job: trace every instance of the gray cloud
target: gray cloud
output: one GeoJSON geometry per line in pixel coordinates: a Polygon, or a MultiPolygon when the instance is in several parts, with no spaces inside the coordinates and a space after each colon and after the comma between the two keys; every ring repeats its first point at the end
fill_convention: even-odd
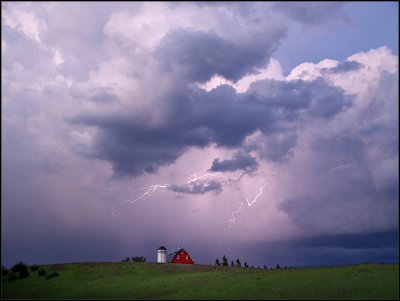
{"type": "Polygon", "coordinates": [[[272,7],[278,11],[282,13],[296,21],[309,25],[313,24],[324,23],[334,20],[340,19],[344,21],[348,21],[348,18],[344,10],[344,2],[314,2],[310,3],[300,2],[281,2],[279,3],[273,3],[272,7]]]}
{"type": "Polygon", "coordinates": [[[99,103],[106,103],[113,102],[118,100],[118,97],[112,87],[95,87],[97,88],[92,88],[87,99],[94,102],[99,103]]]}
{"type": "Polygon", "coordinates": [[[242,170],[248,172],[254,171],[258,166],[257,160],[253,157],[247,153],[243,151],[239,151],[234,153],[232,159],[222,160],[218,158],[214,159],[211,167],[208,171],[222,171],[220,172],[231,171],[242,170]]]}
{"type": "Polygon", "coordinates": [[[249,150],[253,150],[257,152],[261,158],[272,161],[277,162],[283,162],[288,160],[292,157],[293,153],[293,149],[296,145],[297,140],[298,136],[297,132],[288,130],[282,133],[276,133],[265,136],[260,139],[255,139],[245,144],[245,148],[249,150]]]}
{"type": "Polygon", "coordinates": [[[179,193],[192,194],[204,194],[211,191],[215,191],[217,193],[221,191],[222,187],[221,183],[214,180],[213,180],[205,182],[203,181],[192,181],[189,183],[181,185],[169,185],[168,190],[179,193]]]}
{"type": "MultiPolygon", "coordinates": [[[[375,174],[376,166],[382,163],[372,163],[368,155],[375,146],[365,143],[359,137],[340,134],[329,137],[315,137],[311,144],[313,163],[308,166],[307,176],[308,180],[304,181],[306,188],[304,192],[298,190],[293,197],[285,198],[280,205],[280,209],[286,213],[296,225],[310,233],[328,233],[332,234],[341,233],[367,232],[373,229],[385,231],[396,226],[396,220],[397,212],[394,208],[398,198],[398,184],[391,180],[399,177],[392,170],[386,169],[375,174]],[[381,183],[381,177],[385,183],[385,188],[377,184],[381,183]]],[[[380,156],[380,160],[394,160],[396,155],[386,153],[386,159],[380,156]]],[[[294,177],[304,175],[303,169],[294,172],[294,177]]]]}
{"type": "MultiPolygon", "coordinates": [[[[97,127],[100,130],[89,152],[94,157],[111,162],[116,175],[128,175],[135,176],[156,171],[159,166],[172,163],[191,146],[204,147],[214,142],[219,146],[233,148],[241,146],[245,138],[259,129],[267,136],[278,133],[285,133],[289,130],[283,125],[297,122],[296,128],[301,126],[302,120],[316,116],[323,118],[330,118],[348,106],[350,101],[341,90],[327,85],[322,79],[311,82],[298,81],[293,83],[266,80],[253,85],[249,92],[244,94],[237,94],[232,87],[221,86],[209,92],[196,88],[190,88],[174,93],[164,100],[168,108],[168,113],[162,126],[147,126],[145,116],[130,116],[122,113],[117,116],[109,115],[104,116],[82,113],[70,119],[71,123],[97,127]]],[[[294,144],[296,135],[292,133],[287,140],[281,142],[280,148],[262,157],[278,160],[287,153],[294,144]]]]}
{"type": "Polygon", "coordinates": [[[181,29],[169,33],[164,37],[156,51],[156,57],[160,62],[162,71],[169,71],[178,68],[182,68],[187,78],[192,81],[205,82],[214,75],[220,75],[230,80],[236,81],[246,74],[263,65],[268,61],[272,51],[276,48],[279,38],[274,37],[268,40],[263,39],[254,41],[254,43],[240,44],[225,40],[219,36],[213,31],[190,31],[181,29]]]}
{"type": "Polygon", "coordinates": [[[358,70],[358,69],[363,67],[364,65],[356,61],[341,61],[343,62],[339,62],[338,65],[332,68],[325,68],[321,70],[322,72],[333,73],[333,74],[349,72],[349,71],[358,70]]]}

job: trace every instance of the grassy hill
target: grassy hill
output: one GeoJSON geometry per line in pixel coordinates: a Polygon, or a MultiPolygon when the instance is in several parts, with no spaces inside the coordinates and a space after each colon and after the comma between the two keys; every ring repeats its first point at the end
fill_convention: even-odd
{"type": "Polygon", "coordinates": [[[31,272],[28,278],[2,282],[2,299],[111,299],[399,299],[399,265],[389,265],[367,264],[350,266],[313,268],[305,268],[270,270],[221,267],[201,265],[188,265],[145,263],[75,263],[73,264],[43,265],[45,269],[58,271],[59,276],[49,279],[39,277],[37,271],[31,272]]]}

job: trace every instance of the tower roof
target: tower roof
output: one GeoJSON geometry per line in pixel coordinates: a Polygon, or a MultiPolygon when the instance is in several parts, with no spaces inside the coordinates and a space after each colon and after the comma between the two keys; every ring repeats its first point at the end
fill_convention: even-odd
{"type": "Polygon", "coordinates": [[[157,249],[160,250],[165,250],[167,249],[163,246],[161,246],[157,249]]]}

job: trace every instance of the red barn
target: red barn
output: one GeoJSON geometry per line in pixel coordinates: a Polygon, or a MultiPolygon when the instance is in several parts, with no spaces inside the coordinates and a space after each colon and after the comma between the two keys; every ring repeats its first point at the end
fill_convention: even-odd
{"type": "Polygon", "coordinates": [[[181,248],[176,251],[172,253],[170,253],[167,257],[167,263],[171,263],[188,264],[194,264],[194,260],[193,260],[188,252],[182,248],[181,248]]]}

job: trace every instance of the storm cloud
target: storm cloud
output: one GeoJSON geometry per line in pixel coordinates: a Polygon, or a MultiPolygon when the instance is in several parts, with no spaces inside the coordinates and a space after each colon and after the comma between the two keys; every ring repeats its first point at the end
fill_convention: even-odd
{"type": "Polygon", "coordinates": [[[169,185],[168,190],[179,193],[196,194],[202,194],[206,193],[210,191],[214,191],[216,192],[221,191],[221,187],[222,187],[221,183],[213,180],[211,181],[205,182],[201,182],[193,181],[187,184],[181,185],[169,185]]]}
{"type": "Polygon", "coordinates": [[[232,159],[222,160],[218,158],[214,159],[211,166],[210,171],[223,171],[221,172],[231,171],[242,170],[248,172],[255,170],[258,166],[257,160],[253,157],[247,153],[243,151],[239,151],[234,153],[232,159]]]}
{"type": "MultiPolygon", "coordinates": [[[[106,114],[98,115],[91,113],[81,113],[70,118],[71,123],[95,127],[99,130],[93,143],[90,147],[90,152],[93,157],[111,162],[117,175],[130,175],[135,176],[157,171],[159,166],[171,164],[190,147],[206,147],[212,143],[229,148],[234,148],[242,146],[246,137],[259,130],[267,137],[275,137],[279,133],[283,135],[288,131],[292,132],[300,129],[306,120],[313,117],[330,118],[351,105],[351,98],[345,95],[341,89],[331,87],[321,79],[310,82],[298,81],[292,82],[264,80],[251,87],[248,93],[238,93],[232,88],[228,86],[221,86],[209,92],[196,88],[189,88],[178,93],[173,93],[171,97],[164,100],[165,105],[170,104],[168,111],[160,125],[152,126],[146,119],[146,115],[142,116],[129,115],[123,112],[117,115],[106,114]]],[[[294,145],[293,134],[288,139],[293,142],[286,142],[277,151],[286,153],[294,145]]],[[[277,160],[281,155],[271,153],[261,157],[265,159],[271,158],[277,160]]]]}

